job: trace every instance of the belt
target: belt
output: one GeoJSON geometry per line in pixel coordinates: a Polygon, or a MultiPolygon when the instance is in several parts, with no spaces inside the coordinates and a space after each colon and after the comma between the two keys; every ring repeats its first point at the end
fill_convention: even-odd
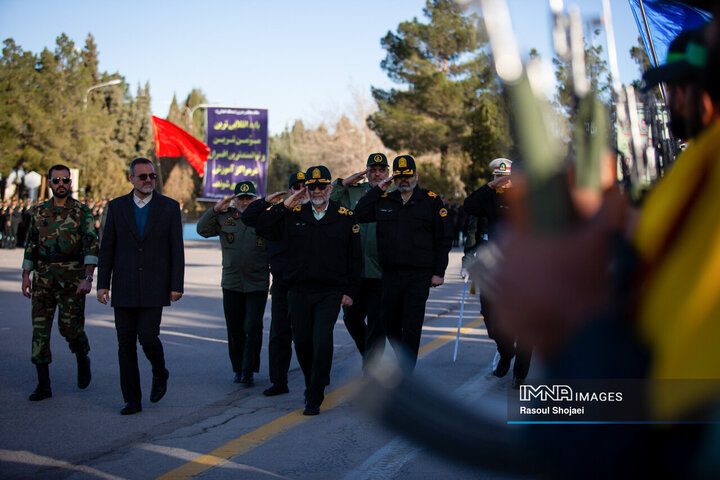
{"type": "Polygon", "coordinates": [[[38,261],[46,263],[77,262],[84,262],[84,257],[80,253],[75,255],[38,255],[38,261]]]}

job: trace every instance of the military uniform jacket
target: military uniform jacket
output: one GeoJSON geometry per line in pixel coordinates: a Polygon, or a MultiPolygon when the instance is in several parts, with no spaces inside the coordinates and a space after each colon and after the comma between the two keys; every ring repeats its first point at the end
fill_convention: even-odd
{"type": "Polygon", "coordinates": [[[37,205],[31,211],[28,239],[24,253],[23,270],[34,271],[33,281],[34,285],[45,288],[51,288],[54,280],[62,284],[78,284],[84,276],[86,264],[96,265],[98,261],[98,239],[91,210],[86,206],[69,196],[63,207],[55,207],[52,199],[37,205]]]}
{"type": "Polygon", "coordinates": [[[377,222],[377,240],[380,263],[383,269],[394,270],[406,268],[419,268],[431,270],[432,274],[443,277],[448,263],[448,254],[452,245],[453,228],[448,217],[448,213],[439,197],[434,193],[416,186],[407,203],[403,204],[401,193],[397,190],[385,194],[377,185],[369,191],[358,203],[354,212],[359,222],[377,222]]]}
{"type": "Polygon", "coordinates": [[[230,208],[224,212],[217,212],[211,207],[199,220],[197,226],[197,233],[204,237],[220,236],[222,251],[222,262],[223,270],[221,283],[222,289],[244,292],[267,291],[269,287],[269,272],[266,242],[262,237],[257,236],[254,228],[246,225],[242,220],[240,212],[235,208],[230,208]]]}
{"type": "Polygon", "coordinates": [[[494,189],[485,184],[474,192],[465,200],[464,205],[466,212],[479,218],[486,218],[488,227],[488,238],[494,239],[499,225],[507,213],[507,206],[504,200],[504,195],[499,193],[494,189]]]}
{"type": "Polygon", "coordinates": [[[355,221],[352,211],[340,206],[330,199],[327,210],[322,219],[318,220],[314,217],[311,203],[296,206],[291,212],[281,203],[270,208],[259,216],[256,228],[259,235],[270,240],[282,240],[287,254],[283,277],[290,289],[325,290],[338,290],[353,299],[359,283],[361,271],[361,254],[359,238],[360,227],[355,221]]]}
{"type": "MultiPolygon", "coordinates": [[[[282,241],[272,240],[265,239],[267,246],[267,251],[268,261],[270,265],[270,270],[273,276],[273,282],[278,282],[278,284],[285,284],[281,274],[285,270],[286,260],[286,255],[284,245],[282,241]]],[[[258,219],[263,212],[273,205],[260,198],[251,203],[242,214],[241,218],[244,224],[251,227],[256,227],[258,219]]]]}
{"type": "MultiPolygon", "coordinates": [[[[377,246],[376,229],[376,224],[373,222],[360,224],[361,245],[363,257],[363,269],[362,278],[379,279],[382,277],[382,270],[380,265],[377,246]]],[[[354,209],[358,202],[370,189],[370,184],[366,182],[359,184],[344,186],[342,184],[342,179],[337,179],[334,183],[331,199],[339,203],[340,205],[349,209],[354,209]]]]}

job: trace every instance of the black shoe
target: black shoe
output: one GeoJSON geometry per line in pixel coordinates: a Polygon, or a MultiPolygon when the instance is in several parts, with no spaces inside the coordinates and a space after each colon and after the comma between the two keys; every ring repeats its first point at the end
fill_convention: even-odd
{"type": "Polygon", "coordinates": [[[499,378],[501,378],[505,376],[509,370],[511,363],[511,358],[507,358],[501,357],[499,361],[497,366],[493,372],[493,375],[499,378]]]}
{"type": "Polygon", "coordinates": [[[250,387],[254,385],[254,377],[252,371],[251,373],[243,374],[240,380],[240,383],[244,384],[246,387],[250,387]]]}
{"type": "Polygon", "coordinates": [[[277,385],[273,384],[272,386],[262,392],[266,396],[275,396],[277,395],[289,393],[289,390],[287,385],[277,385]]]}
{"type": "Polygon", "coordinates": [[[239,373],[236,373],[234,374],[233,383],[241,383],[241,375],[239,373]]]}
{"type": "Polygon", "coordinates": [[[315,406],[313,405],[307,404],[304,409],[303,411],[303,415],[310,416],[314,416],[319,414],[320,410],[319,406],[315,406]]]}
{"type": "Polygon", "coordinates": [[[85,355],[77,355],[78,368],[77,379],[77,384],[80,389],[86,389],[90,383],[91,379],[90,359],[85,355]]]}
{"type": "Polygon", "coordinates": [[[38,364],[36,367],[38,378],[38,384],[35,390],[29,397],[29,401],[40,401],[47,398],[51,398],[52,394],[49,373],[49,364],[38,364]]]}
{"type": "Polygon", "coordinates": [[[163,398],[167,390],[167,380],[169,376],[169,372],[165,369],[166,377],[153,377],[150,399],[151,403],[156,403],[163,398]]]}
{"type": "Polygon", "coordinates": [[[525,379],[524,378],[514,377],[512,383],[512,389],[518,390],[522,384],[524,384],[525,379]]]}
{"type": "Polygon", "coordinates": [[[52,397],[52,392],[50,386],[45,386],[39,384],[34,391],[29,397],[29,401],[40,401],[52,397]]]}
{"type": "Polygon", "coordinates": [[[131,402],[129,402],[125,404],[125,406],[120,410],[121,415],[130,415],[135,414],[142,411],[142,408],[140,404],[136,404],[131,402]]]}

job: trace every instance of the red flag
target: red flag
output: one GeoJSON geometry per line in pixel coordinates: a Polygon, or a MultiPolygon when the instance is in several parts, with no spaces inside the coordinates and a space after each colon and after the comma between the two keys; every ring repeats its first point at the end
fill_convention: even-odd
{"type": "Polygon", "coordinates": [[[152,116],[152,121],[154,134],[156,155],[159,157],[185,157],[191,165],[199,174],[202,177],[204,173],[204,169],[210,150],[208,146],[171,122],[152,116]]]}

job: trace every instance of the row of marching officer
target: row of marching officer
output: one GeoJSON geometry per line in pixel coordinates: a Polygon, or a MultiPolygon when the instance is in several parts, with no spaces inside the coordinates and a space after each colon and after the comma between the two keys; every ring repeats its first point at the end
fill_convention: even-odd
{"type": "Polygon", "coordinates": [[[383,353],[387,337],[409,370],[415,367],[429,289],[443,284],[453,232],[446,208],[436,194],[420,187],[414,158],[406,154],[395,158],[391,177],[387,157],[382,152],[369,155],[366,169],[345,179],[332,179],[329,169],[320,165],[292,175],[288,181],[289,192],[278,192],[259,200],[252,182],[240,182],[235,189],[235,194],[219,201],[198,221],[198,233],[206,237],[220,236],[223,256],[223,303],[227,325],[229,351],[236,382],[251,386],[259,369],[263,317],[269,280],[268,262],[273,275],[269,356],[270,386],[263,393],[268,396],[288,393],[288,376],[292,342],[306,383],[304,415],[317,415],[324,398],[324,390],[329,383],[333,351],[333,329],[342,307],[346,326],[363,358],[363,367],[371,354],[383,353]]]}

